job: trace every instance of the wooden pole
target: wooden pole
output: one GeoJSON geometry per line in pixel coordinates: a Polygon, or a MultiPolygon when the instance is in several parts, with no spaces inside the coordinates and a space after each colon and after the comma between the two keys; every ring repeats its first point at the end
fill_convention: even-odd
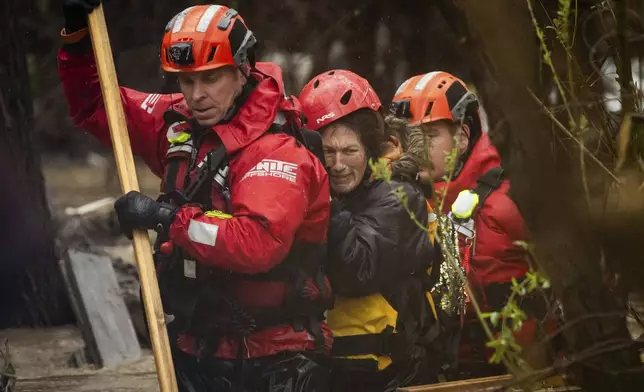
{"type": "MultiPolygon", "coordinates": [[[[116,163],[122,189],[124,193],[134,190],[138,191],[139,187],[119,88],[102,5],[99,5],[88,17],[88,23],[110,131],[116,163]]],[[[165,323],[165,319],[154,265],[152,257],[152,251],[147,231],[135,230],[133,234],[134,251],[138,267],[140,281],[153,351],[160,388],[161,392],[177,392],[177,385],[165,323]]]]}

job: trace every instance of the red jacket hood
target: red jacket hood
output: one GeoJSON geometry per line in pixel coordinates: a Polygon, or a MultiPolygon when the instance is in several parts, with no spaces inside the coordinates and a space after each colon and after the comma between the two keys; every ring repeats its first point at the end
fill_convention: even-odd
{"type": "MultiPolygon", "coordinates": [[[[501,165],[501,161],[497,151],[491,143],[487,134],[483,133],[475,145],[471,153],[459,175],[449,183],[449,187],[445,196],[445,200],[443,204],[443,213],[449,212],[451,206],[460,192],[466,189],[472,189],[476,186],[478,178],[487,172],[491,168],[501,165]]],[[[438,194],[442,194],[447,182],[437,182],[433,185],[438,194]]]]}
{"type": "MultiPolygon", "coordinates": [[[[226,124],[216,125],[213,129],[221,139],[228,153],[231,154],[243,148],[253,142],[267,131],[273,122],[281,105],[284,110],[298,111],[298,105],[291,103],[290,108],[284,94],[284,86],[281,68],[276,64],[268,62],[258,62],[255,68],[251,71],[251,75],[258,83],[234,118],[226,124]]],[[[172,108],[186,117],[192,117],[192,113],[183,99],[172,108]]]]}
{"type": "Polygon", "coordinates": [[[215,126],[214,130],[221,139],[228,153],[232,153],[243,148],[254,141],[266,132],[272,124],[279,109],[281,101],[284,100],[284,87],[281,68],[273,63],[259,62],[250,75],[258,81],[258,85],[251,93],[237,114],[229,123],[215,126]]]}

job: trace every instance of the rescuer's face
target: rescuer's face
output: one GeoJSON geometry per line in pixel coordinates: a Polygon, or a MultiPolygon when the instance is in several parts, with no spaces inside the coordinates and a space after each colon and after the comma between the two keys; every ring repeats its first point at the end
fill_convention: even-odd
{"type": "Polygon", "coordinates": [[[428,183],[432,181],[437,182],[443,181],[443,177],[447,174],[446,165],[446,157],[453,151],[454,147],[458,147],[459,154],[467,150],[469,141],[468,136],[469,130],[466,125],[457,126],[453,123],[449,121],[438,121],[431,123],[423,124],[422,129],[427,141],[427,155],[431,164],[430,172],[425,168],[421,171],[420,176],[423,182],[428,183]]]}
{"type": "Polygon", "coordinates": [[[245,82],[245,78],[237,68],[226,66],[217,69],[193,72],[179,73],[178,78],[180,88],[188,105],[192,111],[194,117],[202,127],[211,127],[215,125],[224,118],[225,114],[232,105],[235,99],[240,93],[245,82]]]}

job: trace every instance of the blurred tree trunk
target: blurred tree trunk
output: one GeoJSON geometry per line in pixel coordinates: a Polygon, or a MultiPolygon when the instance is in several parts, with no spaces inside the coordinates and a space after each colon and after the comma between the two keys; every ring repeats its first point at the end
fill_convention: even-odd
{"type": "Polygon", "coordinates": [[[46,198],[43,178],[38,154],[35,150],[32,132],[33,120],[33,110],[23,32],[17,22],[29,4],[21,0],[3,0],[0,4],[0,46],[5,51],[0,60],[0,130],[2,137],[0,148],[0,176],[2,183],[0,195],[0,298],[3,305],[0,314],[0,328],[20,326],[35,326],[67,323],[74,320],[58,268],[54,239],[54,231],[46,198]]]}
{"type": "MultiPolygon", "coordinates": [[[[539,266],[551,279],[553,290],[563,306],[568,325],[566,338],[573,360],[596,350],[602,345],[629,344],[630,340],[624,315],[604,317],[612,312],[625,312],[625,304],[610,291],[604,282],[601,269],[602,251],[596,233],[591,231],[590,212],[584,193],[578,144],[562,133],[544,113],[527,90],[532,90],[546,103],[543,86],[540,50],[526,2],[462,0],[440,0],[440,6],[449,23],[461,39],[473,70],[473,74],[490,120],[490,135],[502,158],[503,165],[512,182],[511,196],[521,211],[531,235],[531,242],[535,245],[539,266]],[[570,323],[590,315],[598,315],[582,322],[570,323]]],[[[631,346],[592,357],[573,367],[584,391],[636,391],[639,374],[622,372],[640,366],[638,352],[631,346]]],[[[606,173],[586,156],[587,177],[600,177],[608,184],[606,173]]],[[[541,12],[541,3],[533,1],[535,12],[541,12]]]]}

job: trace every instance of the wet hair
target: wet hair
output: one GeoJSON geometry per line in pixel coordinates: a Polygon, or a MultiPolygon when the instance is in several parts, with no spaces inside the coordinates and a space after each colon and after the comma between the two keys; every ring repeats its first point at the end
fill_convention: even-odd
{"type": "Polygon", "coordinates": [[[387,137],[392,136],[396,137],[401,143],[403,151],[403,155],[398,159],[391,162],[391,168],[392,174],[409,177],[415,177],[417,173],[425,167],[428,167],[428,162],[426,144],[427,139],[421,127],[409,125],[407,121],[390,115],[385,118],[386,128],[385,132],[387,137]]]}
{"type": "MultiPolygon", "coordinates": [[[[333,122],[332,124],[343,124],[357,133],[360,140],[364,146],[367,154],[367,159],[380,157],[382,145],[385,140],[385,121],[380,113],[367,108],[363,108],[356,111],[333,122]]],[[[321,130],[323,133],[326,127],[321,130]]]]}

